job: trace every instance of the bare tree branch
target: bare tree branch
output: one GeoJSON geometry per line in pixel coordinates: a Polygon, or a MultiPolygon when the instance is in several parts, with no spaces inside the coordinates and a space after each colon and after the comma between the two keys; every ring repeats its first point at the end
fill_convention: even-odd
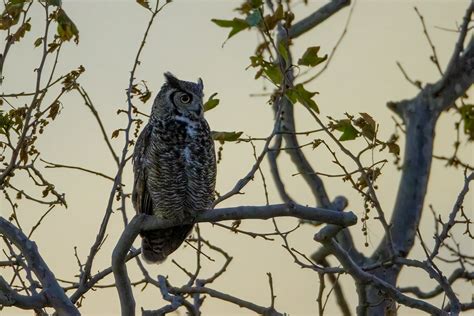
{"type": "Polygon", "coordinates": [[[470,182],[474,180],[474,171],[468,176],[466,177],[464,185],[454,205],[452,210],[449,215],[449,220],[443,227],[441,234],[435,236],[436,242],[431,254],[429,257],[430,261],[434,259],[438,253],[440,248],[444,241],[448,236],[449,231],[455,224],[456,217],[462,206],[466,195],[469,190],[469,186],[470,182]]]}
{"type": "MultiPolygon", "coordinates": [[[[23,233],[4,218],[0,217],[0,233],[10,241],[19,249],[40,282],[44,290],[43,294],[46,298],[46,301],[61,315],[80,315],[78,310],[65,294],[63,290],[57,282],[56,278],[42,258],[35,243],[28,239],[23,233]]],[[[38,297],[35,296],[31,301],[38,302],[38,297]]],[[[17,297],[15,298],[21,300],[17,302],[24,302],[21,297],[17,297]]],[[[10,293],[6,293],[8,296],[10,293]]]]}
{"type": "Polygon", "coordinates": [[[289,29],[288,34],[289,38],[293,39],[298,37],[308,31],[312,29],[329,18],[343,8],[351,4],[351,0],[333,0],[328,3],[307,17],[296,23],[289,29]]]}
{"type": "MultiPolygon", "coordinates": [[[[427,299],[435,297],[440,294],[444,293],[444,290],[442,286],[438,285],[433,289],[429,291],[422,291],[418,286],[404,287],[398,289],[403,293],[412,293],[421,299],[427,299]]],[[[461,279],[470,280],[474,280],[474,272],[468,272],[461,268],[457,268],[451,275],[448,279],[449,284],[453,284],[457,280],[461,279]]]]}
{"type": "Polygon", "coordinates": [[[104,174],[100,172],[88,169],[83,167],[68,165],[61,164],[49,162],[42,159],[40,160],[48,165],[44,168],[60,168],[73,169],[81,171],[99,176],[109,180],[114,181],[114,178],[111,177],[104,174]]]}
{"type": "Polygon", "coordinates": [[[179,288],[173,287],[169,289],[171,293],[182,294],[190,294],[197,293],[206,294],[215,298],[232,303],[239,306],[250,310],[262,315],[275,316],[281,316],[285,315],[278,312],[270,307],[263,307],[242,299],[205,287],[183,287],[179,288]]]}
{"type": "MultiPolygon", "coordinates": [[[[406,125],[406,134],[405,155],[403,165],[402,175],[390,225],[393,239],[398,251],[402,256],[406,256],[412,247],[422,210],[430,172],[433,150],[434,130],[440,113],[448,108],[458,98],[463,95],[467,89],[471,87],[474,82],[474,38],[471,38],[469,45],[462,55],[457,59],[456,64],[452,66],[452,70],[436,83],[427,85],[415,98],[395,103],[389,103],[388,106],[402,117],[406,125]]],[[[385,237],[372,257],[379,257],[385,247],[387,241],[385,237]]],[[[472,2],[467,11],[472,13],[473,8],[472,2]]]]}
{"type": "MultiPolygon", "coordinates": [[[[329,249],[347,271],[354,279],[356,282],[369,283],[376,287],[385,295],[408,307],[418,309],[434,315],[448,315],[446,312],[427,302],[412,298],[403,294],[392,285],[374,275],[363,271],[350,257],[340,246],[339,244],[332,239],[322,241],[323,245],[329,249]]],[[[371,304],[376,302],[367,302],[371,304]]]]}
{"type": "Polygon", "coordinates": [[[14,306],[18,308],[29,310],[35,309],[39,309],[51,306],[45,293],[43,292],[34,295],[28,296],[18,294],[17,291],[13,290],[7,282],[0,275],[0,305],[5,306],[14,306]]]}
{"type": "MultiPolygon", "coordinates": [[[[356,216],[351,212],[345,213],[316,208],[307,207],[294,204],[278,204],[280,205],[258,206],[243,206],[231,208],[215,209],[201,212],[195,220],[195,222],[215,222],[227,220],[250,219],[266,219],[284,216],[288,216],[337,224],[341,227],[355,224],[357,220],[356,216]]],[[[140,215],[136,215],[130,222],[125,229],[115,247],[112,256],[112,267],[121,304],[122,315],[134,315],[135,311],[135,302],[125,264],[125,258],[139,232],[143,230],[149,230],[165,228],[183,224],[183,222],[174,222],[167,220],[160,220],[153,216],[140,215]]]]}
{"type": "Polygon", "coordinates": [[[123,171],[128,161],[128,157],[127,157],[130,145],[130,131],[133,123],[132,112],[133,108],[131,92],[135,78],[135,73],[140,62],[139,59],[143,50],[147,38],[152,25],[159,12],[170,2],[166,2],[160,7],[160,1],[156,1],[156,4],[154,10],[150,9],[151,15],[147,25],[133,64],[132,70],[130,74],[129,85],[127,91],[127,101],[128,105],[127,114],[128,121],[125,130],[124,144],[123,146],[116,174],[107,205],[106,210],[95,241],[90,250],[84,269],[84,273],[81,279],[81,283],[86,283],[89,278],[94,258],[101,246],[106,232],[110,217],[113,211],[112,207],[115,197],[116,191],[122,180],[123,171]]]}

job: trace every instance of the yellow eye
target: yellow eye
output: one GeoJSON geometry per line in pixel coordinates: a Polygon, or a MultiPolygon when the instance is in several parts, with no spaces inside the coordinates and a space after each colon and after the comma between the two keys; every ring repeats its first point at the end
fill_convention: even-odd
{"type": "Polygon", "coordinates": [[[184,94],[180,96],[180,101],[184,104],[186,104],[190,103],[191,99],[191,98],[188,94],[184,94]]]}

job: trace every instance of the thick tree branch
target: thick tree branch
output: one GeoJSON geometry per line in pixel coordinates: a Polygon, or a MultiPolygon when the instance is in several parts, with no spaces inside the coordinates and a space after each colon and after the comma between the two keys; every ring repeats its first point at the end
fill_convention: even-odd
{"type": "Polygon", "coordinates": [[[296,38],[308,31],[312,29],[332,16],[340,10],[345,7],[350,5],[351,1],[349,0],[332,0],[307,17],[294,24],[289,30],[288,34],[290,39],[296,38]]]}
{"type": "Polygon", "coordinates": [[[292,149],[286,151],[294,164],[301,175],[308,185],[314,196],[317,202],[317,205],[322,207],[329,208],[331,204],[323,182],[314,170],[301,149],[297,138],[294,132],[296,131],[294,115],[294,108],[290,101],[286,98],[282,98],[280,100],[284,115],[281,124],[281,131],[284,132],[283,137],[287,147],[292,148],[292,149]]]}
{"type": "MultiPolygon", "coordinates": [[[[34,273],[43,287],[44,291],[43,295],[46,297],[46,301],[61,315],[80,315],[78,310],[65,294],[63,290],[59,285],[53,273],[51,272],[39,253],[36,244],[27,238],[23,233],[4,218],[0,217],[0,233],[15,245],[21,252],[28,263],[28,265],[34,273]]],[[[39,298],[35,296],[31,301],[38,302],[39,298]]],[[[16,299],[20,299],[20,302],[23,302],[20,297],[16,297],[16,299]]]]}
{"type": "MultiPolygon", "coordinates": [[[[385,297],[390,298],[408,307],[418,309],[426,312],[432,315],[448,315],[446,312],[429,303],[416,299],[412,298],[401,293],[397,288],[385,281],[369,273],[362,270],[339,245],[339,244],[332,239],[322,241],[323,245],[329,249],[349,274],[353,277],[356,282],[360,282],[364,284],[371,284],[384,294],[385,297]]],[[[379,302],[367,302],[370,304],[381,303],[379,302]]]]}
{"type": "Polygon", "coordinates": [[[0,276],[0,305],[5,306],[14,306],[21,309],[25,309],[29,310],[38,309],[51,306],[48,301],[46,295],[42,292],[38,294],[30,296],[21,295],[19,294],[9,286],[8,282],[5,281],[3,277],[0,276]]]}
{"type": "MultiPolygon", "coordinates": [[[[357,218],[352,212],[339,212],[318,208],[314,208],[293,204],[278,204],[280,205],[258,206],[242,206],[238,207],[209,210],[201,213],[195,220],[195,222],[215,222],[227,220],[252,219],[266,219],[278,217],[293,217],[339,225],[339,227],[344,227],[356,224],[357,218]]],[[[112,267],[121,304],[122,315],[135,315],[135,302],[125,263],[126,256],[140,231],[145,230],[161,229],[183,224],[183,222],[175,222],[167,220],[161,220],[152,216],[140,215],[136,215],[127,226],[121,236],[112,254],[112,267]]]]}
{"type": "MultiPolygon", "coordinates": [[[[434,135],[437,121],[440,114],[452,106],[455,100],[464,95],[474,82],[474,38],[471,37],[470,41],[465,50],[460,50],[457,44],[453,54],[457,58],[452,58],[447,70],[438,82],[426,85],[414,98],[395,103],[389,103],[388,107],[396,112],[403,120],[406,126],[406,139],[402,172],[401,178],[390,224],[390,233],[395,252],[394,255],[389,253],[387,247],[389,240],[387,233],[383,238],[371,258],[375,262],[382,262],[394,256],[407,257],[414,244],[417,230],[422,212],[429,179],[433,152],[434,135]]],[[[401,267],[396,265],[388,267],[380,267],[373,271],[374,276],[382,278],[392,285],[396,283],[401,267]]],[[[371,284],[367,288],[368,299],[372,302],[383,301],[378,288],[371,284]]],[[[377,315],[386,311],[389,305],[394,308],[393,304],[389,302],[369,307],[369,314],[377,315]]],[[[466,12],[466,16],[471,16],[473,7],[472,2],[466,12]]],[[[458,42],[463,42],[466,35],[461,31],[458,42]]],[[[470,19],[464,19],[464,24],[469,23],[470,19]]],[[[468,27],[463,25],[462,29],[468,27]]]]}
{"type": "MultiPolygon", "coordinates": [[[[445,72],[445,76],[449,76],[455,69],[459,59],[464,47],[464,43],[468,32],[468,26],[472,19],[474,8],[474,3],[472,0],[470,5],[466,11],[460,30],[460,32],[457,43],[456,42],[455,48],[448,64],[445,72]]],[[[471,41],[472,43],[472,36],[471,41]]]]}
{"type": "MultiPolygon", "coordinates": [[[[456,99],[465,94],[474,82],[474,37],[470,41],[466,48],[453,63],[450,68],[438,82],[426,86],[415,98],[395,103],[388,103],[389,107],[402,117],[406,125],[406,135],[405,154],[402,175],[392,217],[390,224],[393,242],[399,254],[406,256],[412,248],[421,214],[428,183],[433,151],[433,144],[435,127],[440,113],[450,107],[456,99]]],[[[384,237],[372,258],[377,258],[385,253],[387,241],[384,237]]],[[[473,7],[471,3],[467,11],[472,14],[473,7]]]]}

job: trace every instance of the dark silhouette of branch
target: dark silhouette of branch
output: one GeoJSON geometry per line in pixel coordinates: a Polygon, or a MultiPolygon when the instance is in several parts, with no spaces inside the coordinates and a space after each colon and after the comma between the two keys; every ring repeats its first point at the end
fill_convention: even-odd
{"type": "MultiPolygon", "coordinates": [[[[427,299],[435,297],[445,292],[442,286],[438,285],[433,289],[429,291],[422,291],[418,286],[406,287],[402,287],[398,289],[403,293],[411,293],[415,295],[421,299],[427,299]]],[[[470,280],[474,280],[474,272],[468,272],[462,268],[458,268],[452,273],[448,279],[449,284],[453,284],[456,281],[460,279],[470,280]]]]}
{"type": "Polygon", "coordinates": [[[170,287],[170,293],[181,294],[193,294],[195,293],[206,294],[212,297],[240,306],[241,308],[245,308],[255,312],[256,313],[261,315],[276,316],[283,316],[284,314],[279,313],[271,307],[265,307],[257,305],[249,301],[244,300],[233,296],[228,294],[223,293],[213,289],[205,287],[180,287],[182,288],[170,287]]]}
{"type": "MultiPolygon", "coordinates": [[[[467,48],[454,60],[449,72],[445,72],[444,76],[436,83],[426,85],[415,98],[396,103],[392,102],[387,105],[404,119],[406,127],[406,135],[405,154],[400,184],[390,226],[397,252],[403,256],[407,255],[413,245],[422,209],[430,172],[433,150],[434,130],[440,113],[450,107],[454,101],[464,94],[474,83],[474,38],[471,38],[467,48]]],[[[384,252],[387,241],[385,237],[372,257],[377,258],[384,252]]],[[[474,6],[472,2],[466,12],[472,14],[474,6]]]]}
{"type": "Polygon", "coordinates": [[[423,28],[423,32],[429,44],[432,51],[432,55],[430,56],[430,60],[434,63],[437,69],[442,76],[443,73],[439,60],[434,43],[433,43],[429,34],[425,23],[424,18],[419,11],[417,7],[413,7],[418,16],[421,22],[423,28]]]}
{"type": "MultiPolygon", "coordinates": [[[[45,297],[45,301],[61,315],[80,315],[78,310],[65,294],[63,290],[59,285],[56,278],[42,258],[35,243],[27,238],[21,231],[6,220],[0,216],[0,233],[4,236],[17,247],[25,258],[29,266],[36,276],[41,284],[44,290],[42,295],[45,297]]],[[[15,302],[19,304],[31,304],[32,309],[39,307],[36,304],[40,302],[40,297],[35,296],[28,300],[24,297],[14,296],[13,299],[19,300],[14,302],[11,304],[16,306],[15,302]]],[[[2,278],[2,288],[6,284],[2,278]]],[[[7,297],[10,293],[7,293],[2,294],[7,297]]],[[[28,306],[22,305],[24,307],[28,306]]]]}
{"type": "MultiPolygon", "coordinates": [[[[284,204],[279,205],[259,206],[243,206],[210,210],[201,213],[195,220],[195,222],[215,222],[227,220],[252,219],[266,219],[284,216],[294,217],[340,225],[342,227],[355,224],[357,220],[356,216],[351,212],[344,213],[318,208],[314,208],[293,204],[288,205],[284,204]]],[[[162,220],[158,219],[153,216],[136,215],[130,222],[125,229],[115,247],[112,256],[112,267],[120,300],[122,313],[124,315],[134,315],[135,311],[135,303],[130,282],[125,264],[125,258],[139,232],[143,230],[149,230],[165,228],[183,224],[183,222],[174,222],[167,220],[162,220]]]]}
{"type": "Polygon", "coordinates": [[[54,163],[46,161],[42,159],[39,159],[46,164],[45,168],[60,168],[73,169],[81,171],[99,176],[109,180],[114,181],[114,178],[113,178],[102,173],[97,171],[92,170],[82,167],[69,165],[54,163]]]}
{"type": "MultiPolygon", "coordinates": [[[[394,286],[370,273],[363,271],[360,266],[356,264],[346,252],[341,248],[339,244],[332,239],[317,240],[322,242],[327,249],[335,256],[344,268],[354,279],[356,283],[371,284],[385,295],[402,304],[408,307],[418,309],[434,315],[448,315],[446,312],[427,302],[412,298],[403,294],[396,288],[394,286]]],[[[359,298],[364,297],[363,293],[359,293],[359,298]]],[[[358,314],[359,312],[359,306],[358,308],[358,314]]]]}
{"type": "Polygon", "coordinates": [[[441,247],[445,240],[448,236],[450,230],[455,224],[456,218],[463,205],[465,196],[469,190],[469,186],[470,182],[474,180],[474,171],[470,175],[465,178],[464,185],[454,205],[452,210],[449,215],[449,221],[443,225],[442,230],[440,234],[436,234],[435,238],[436,242],[429,259],[432,260],[436,257],[441,247]]]}
{"type": "Polygon", "coordinates": [[[12,289],[8,283],[0,275],[0,305],[5,306],[14,306],[21,309],[31,310],[36,309],[40,309],[46,307],[51,307],[51,305],[48,301],[47,297],[44,292],[43,292],[29,296],[23,295],[18,294],[18,292],[12,289]]]}

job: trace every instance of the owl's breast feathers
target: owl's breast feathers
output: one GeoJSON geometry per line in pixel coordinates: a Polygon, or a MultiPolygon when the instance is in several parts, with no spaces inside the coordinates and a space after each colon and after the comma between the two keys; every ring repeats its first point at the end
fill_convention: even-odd
{"type": "Polygon", "coordinates": [[[208,124],[203,118],[192,120],[183,116],[175,116],[165,120],[152,121],[145,127],[137,141],[134,156],[135,188],[133,198],[136,210],[142,213],[155,215],[164,218],[182,220],[195,216],[198,212],[210,207],[214,197],[216,170],[216,163],[214,146],[208,124]]]}

